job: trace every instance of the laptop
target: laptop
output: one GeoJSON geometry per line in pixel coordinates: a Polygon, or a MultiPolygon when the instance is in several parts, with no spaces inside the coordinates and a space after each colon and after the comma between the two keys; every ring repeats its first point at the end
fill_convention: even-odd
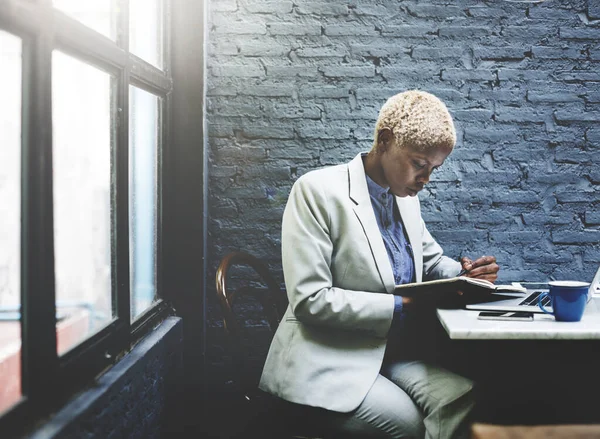
{"type": "MultiPolygon", "coordinates": [[[[513,297],[502,300],[496,300],[488,302],[469,304],[465,305],[467,309],[485,311],[513,311],[517,312],[519,311],[543,313],[538,304],[538,296],[547,291],[549,287],[547,283],[530,283],[524,282],[519,284],[527,289],[525,295],[521,294],[517,297],[513,297]]],[[[600,298],[600,267],[599,267],[588,290],[588,302],[595,296],[600,298]]],[[[545,308],[551,310],[550,297],[545,297],[542,302],[545,308]]],[[[503,297],[508,295],[504,292],[502,292],[503,297]]]]}

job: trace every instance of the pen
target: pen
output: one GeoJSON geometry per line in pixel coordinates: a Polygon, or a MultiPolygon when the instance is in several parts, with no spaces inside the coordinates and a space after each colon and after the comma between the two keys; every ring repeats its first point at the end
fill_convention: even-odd
{"type": "MultiPolygon", "coordinates": [[[[466,262],[469,264],[472,265],[473,262],[468,257],[464,256],[460,257],[461,265],[466,262]]],[[[458,273],[457,277],[463,276],[469,273],[471,271],[464,268],[463,267],[459,273],[458,273]]],[[[473,268],[471,265],[471,270],[473,268]]]]}

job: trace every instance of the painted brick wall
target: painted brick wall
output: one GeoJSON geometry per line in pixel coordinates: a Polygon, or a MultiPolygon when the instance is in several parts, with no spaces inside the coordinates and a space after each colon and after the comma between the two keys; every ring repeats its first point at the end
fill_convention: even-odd
{"type": "MultiPolygon", "coordinates": [[[[600,0],[550,0],[537,4],[496,1],[394,1],[214,0],[210,2],[207,72],[209,151],[209,231],[210,287],[218,260],[230,250],[245,249],[268,261],[280,281],[280,221],[289,190],[298,176],[317,167],[344,162],[370,147],[377,113],[386,98],[402,90],[417,88],[434,93],[445,101],[454,117],[458,132],[457,147],[420,196],[427,225],[449,256],[495,254],[502,268],[499,281],[557,278],[590,279],[600,261],[600,47],[600,0]]],[[[210,308],[209,359],[213,364],[217,384],[227,376],[217,308],[210,308]]],[[[257,322],[250,306],[248,320],[257,322]]]]}

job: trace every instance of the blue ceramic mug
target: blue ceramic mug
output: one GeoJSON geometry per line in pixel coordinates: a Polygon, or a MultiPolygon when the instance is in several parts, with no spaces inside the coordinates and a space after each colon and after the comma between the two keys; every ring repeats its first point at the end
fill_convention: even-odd
{"type": "Polygon", "coordinates": [[[538,305],[543,312],[553,315],[557,321],[572,322],[576,322],[581,320],[587,302],[589,283],[576,281],[551,281],[549,284],[549,292],[540,294],[538,298],[538,305]],[[545,309],[542,303],[543,299],[548,296],[550,297],[553,313],[545,309]]]}

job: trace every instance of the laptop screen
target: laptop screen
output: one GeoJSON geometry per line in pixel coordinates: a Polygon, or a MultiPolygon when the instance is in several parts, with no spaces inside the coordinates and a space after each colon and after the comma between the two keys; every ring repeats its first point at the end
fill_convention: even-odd
{"type": "Polygon", "coordinates": [[[589,292],[588,296],[590,297],[594,295],[600,295],[600,267],[599,267],[589,288],[589,292]]]}

